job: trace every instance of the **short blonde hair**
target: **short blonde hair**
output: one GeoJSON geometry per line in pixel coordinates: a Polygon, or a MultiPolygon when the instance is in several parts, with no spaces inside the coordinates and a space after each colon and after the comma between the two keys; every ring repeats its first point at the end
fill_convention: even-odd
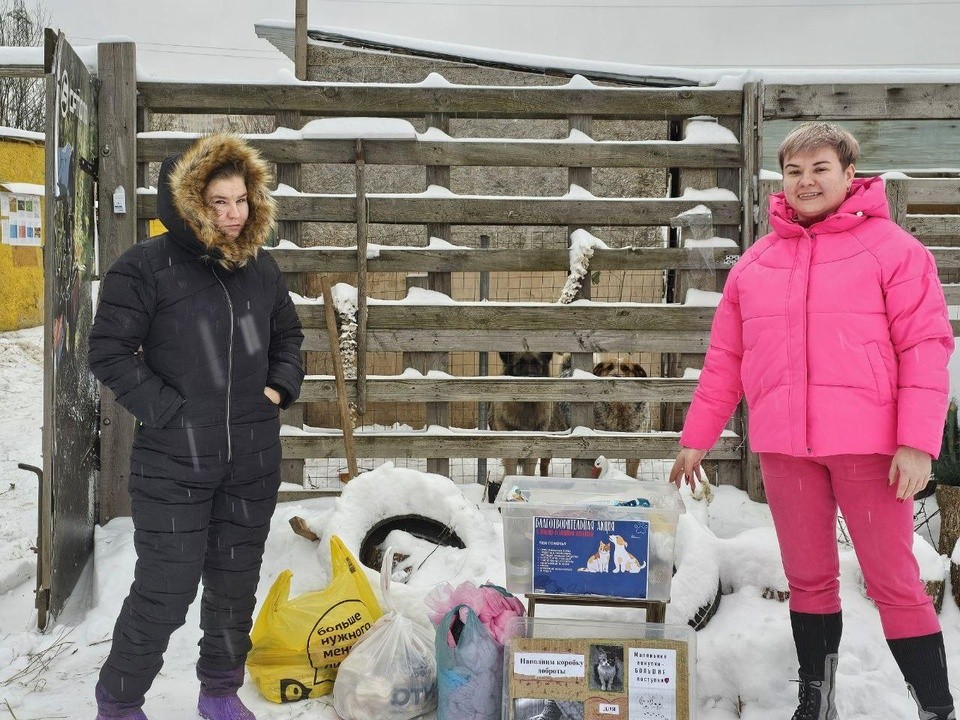
{"type": "Polygon", "coordinates": [[[837,125],[824,122],[806,122],[797,127],[788,134],[779,147],[778,154],[779,165],[782,171],[786,159],[802,152],[807,152],[824,147],[832,148],[836,153],[844,170],[859,159],[860,151],[859,143],[850,132],[837,125]]]}

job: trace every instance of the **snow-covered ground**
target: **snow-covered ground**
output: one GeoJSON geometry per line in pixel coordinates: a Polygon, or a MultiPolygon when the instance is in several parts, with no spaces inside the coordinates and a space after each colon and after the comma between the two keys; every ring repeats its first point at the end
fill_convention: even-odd
{"type": "MultiPolygon", "coordinates": [[[[34,605],[37,482],[33,475],[16,468],[17,461],[40,465],[42,402],[42,341],[40,328],[0,334],[0,709],[0,720],[82,719],[95,717],[93,690],[99,666],[108,652],[112,625],[131,580],[134,560],[131,523],[118,518],[97,531],[95,559],[60,619],[45,635],[36,632],[34,605]]],[[[678,535],[678,572],[668,619],[682,615],[705,589],[710,567],[719,573],[725,593],[716,616],[697,634],[699,719],[708,720],[788,718],[795,707],[795,660],[785,603],[763,598],[765,589],[781,589],[783,581],[767,507],[751,502],[742,491],[721,486],[710,504],[684,496],[687,507],[678,535]]],[[[842,548],[842,589],[845,613],[838,682],[838,704],[843,720],[903,720],[917,716],[883,639],[875,608],[861,593],[858,566],[852,550],[842,548]]],[[[403,481],[425,490],[442,487],[444,481],[409,470],[379,469],[366,484],[358,484],[352,501],[326,499],[281,505],[276,514],[262,572],[260,598],[283,569],[293,569],[295,594],[326,585],[327,549],[293,534],[287,523],[291,515],[302,515],[318,533],[356,533],[363,520],[364,493],[381,504],[391,501],[389,495],[372,489],[403,481]]],[[[480,501],[481,487],[465,484],[461,501],[456,486],[443,487],[444,501],[471,524],[478,538],[470,551],[445,551],[444,561],[425,563],[400,594],[401,609],[420,618],[419,598],[442,579],[504,582],[500,516],[480,501]]],[[[151,720],[195,718],[198,606],[194,604],[185,626],[173,636],[163,669],[144,707],[151,720]]],[[[269,704],[249,681],[240,694],[260,719],[337,718],[327,698],[282,705],[269,704]]],[[[953,603],[948,586],[942,616],[954,695],[960,694],[960,612],[953,603]]],[[[537,614],[630,621],[643,619],[640,613],[555,607],[544,607],[537,614]]],[[[942,572],[943,562],[929,546],[916,544],[925,576],[942,572]]],[[[645,476],[663,480],[663,465],[646,464],[645,476]]],[[[920,534],[928,540],[937,532],[936,520],[920,534]]]]}

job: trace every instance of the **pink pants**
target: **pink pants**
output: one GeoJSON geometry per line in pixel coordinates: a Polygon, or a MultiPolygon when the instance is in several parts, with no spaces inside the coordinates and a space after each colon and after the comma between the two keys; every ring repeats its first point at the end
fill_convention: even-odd
{"type": "Polygon", "coordinates": [[[806,458],[761,452],[760,461],[765,489],[779,541],[784,568],[791,592],[790,608],[797,613],[826,614],[840,612],[839,565],[836,523],[838,505],[842,513],[865,579],[867,593],[878,608],[885,637],[891,639],[920,636],[939,632],[940,626],[930,597],[925,594],[913,552],[913,502],[896,500],[896,486],[889,486],[888,475],[892,457],[885,455],[846,455],[806,458]]]}

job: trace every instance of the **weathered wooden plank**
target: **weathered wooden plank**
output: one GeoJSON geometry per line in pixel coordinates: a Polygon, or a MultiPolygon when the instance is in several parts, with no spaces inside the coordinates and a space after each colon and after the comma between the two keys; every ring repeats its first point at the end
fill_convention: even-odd
{"type": "MultiPolygon", "coordinates": [[[[277,220],[290,222],[310,220],[331,222],[354,223],[356,219],[356,203],[355,196],[351,195],[275,196],[278,207],[277,220]]],[[[157,218],[157,207],[156,192],[143,192],[137,194],[138,217],[145,219],[157,218]]]]}
{"type": "Polygon", "coordinates": [[[36,64],[21,64],[11,65],[7,64],[0,66],[0,77],[5,78],[43,78],[45,74],[45,68],[43,62],[36,64]]]}
{"type": "MultiPolygon", "coordinates": [[[[581,142],[465,139],[442,141],[397,139],[393,140],[363,140],[367,164],[410,165],[554,167],[739,167],[742,162],[742,150],[739,144],[698,144],[662,141],[652,142],[581,142]]],[[[340,139],[312,139],[296,140],[250,136],[247,141],[262,153],[267,160],[280,163],[318,163],[349,164],[353,162],[353,141],[340,139]]],[[[189,137],[147,137],[138,139],[138,161],[159,162],[166,157],[183,152],[194,139],[189,137]]]]}
{"type": "MultiPolygon", "coordinates": [[[[433,249],[412,247],[399,249],[379,249],[376,256],[368,260],[368,272],[490,272],[513,271],[569,271],[569,251],[564,249],[524,249],[523,253],[512,249],[433,249]]],[[[727,269],[740,258],[737,248],[696,248],[692,249],[631,247],[596,251],[590,260],[590,271],[608,270],[727,269]]],[[[305,249],[279,248],[269,250],[283,271],[289,273],[316,272],[357,272],[356,251],[350,248],[317,248],[305,249]]]]}
{"type": "Polygon", "coordinates": [[[871,120],[890,119],[956,119],[960,110],[960,84],[932,83],[898,83],[854,84],[832,83],[820,85],[766,85],[764,101],[764,117],[772,119],[837,120],[867,119],[871,120]]]}
{"type": "MultiPolygon", "coordinates": [[[[583,329],[575,331],[551,331],[477,330],[466,332],[462,330],[405,329],[401,330],[370,330],[368,336],[368,352],[421,352],[428,349],[437,352],[474,351],[488,352],[509,351],[595,352],[674,352],[705,353],[710,337],[708,331],[682,330],[635,330],[583,329]]],[[[310,351],[329,352],[326,331],[306,328],[303,350],[310,351]]]]}
{"type": "Polygon", "coordinates": [[[960,284],[944,284],[943,287],[945,297],[948,305],[960,305],[960,284]]]}
{"type": "Polygon", "coordinates": [[[734,224],[739,222],[741,209],[739,201],[700,201],[677,199],[604,199],[589,200],[545,198],[496,198],[486,197],[464,198],[416,197],[379,197],[370,199],[371,222],[393,224],[444,223],[466,225],[613,226],[648,226],[667,225],[671,218],[702,203],[713,211],[719,223],[734,224]]]}
{"type": "MultiPolygon", "coordinates": [[[[549,402],[568,401],[572,398],[585,402],[638,402],[645,401],[690,402],[697,380],[670,378],[515,378],[481,377],[459,378],[401,378],[369,377],[368,382],[368,402],[495,401],[503,402],[544,401],[549,402]]],[[[308,376],[304,381],[299,399],[300,403],[336,400],[336,386],[333,376],[308,376]]],[[[354,385],[348,384],[348,397],[352,400],[355,395],[354,385]]]]}
{"type": "MultiPolygon", "coordinates": [[[[718,224],[737,224],[742,210],[739,201],[686,200],[681,198],[661,199],[604,199],[588,200],[555,198],[481,197],[387,196],[370,194],[368,198],[369,222],[383,224],[524,225],[549,226],[578,225],[625,226],[648,226],[667,225],[672,217],[701,204],[710,208],[718,224]]],[[[279,195],[277,199],[280,219],[285,220],[340,222],[351,223],[355,221],[355,200],[353,195],[279,195]]],[[[139,217],[156,218],[156,195],[152,193],[138,194],[139,217]]]]}
{"type": "Polygon", "coordinates": [[[906,181],[907,185],[907,191],[908,203],[913,204],[936,205],[955,205],[960,204],[960,178],[911,178],[906,181]]]}
{"type": "MultiPolygon", "coordinates": [[[[449,434],[408,432],[396,433],[358,433],[354,436],[358,457],[412,458],[432,457],[592,457],[658,459],[675,457],[679,433],[634,434],[616,433],[577,434],[473,431],[454,431],[449,434]]],[[[281,444],[284,458],[335,458],[344,456],[342,436],[338,434],[281,435],[281,444]]],[[[707,457],[713,460],[736,460],[742,457],[741,438],[734,436],[722,436],[707,457]]]]}
{"type": "MultiPolygon", "coordinates": [[[[489,330],[522,332],[555,330],[560,331],[585,329],[634,331],[685,330],[709,331],[715,311],[714,307],[686,305],[623,305],[616,303],[573,305],[546,304],[534,306],[523,303],[492,303],[476,304],[459,303],[452,305],[376,304],[368,308],[368,327],[372,330],[400,330],[414,328],[426,328],[438,330],[489,330]]],[[[296,308],[304,328],[325,328],[323,305],[299,303],[296,308]]]]}
{"type": "Polygon", "coordinates": [[[938,269],[942,270],[947,269],[960,269],[960,247],[928,247],[930,251],[934,256],[938,269]]]}
{"type": "Polygon", "coordinates": [[[955,320],[951,320],[951,324],[953,331],[955,337],[960,336],[960,320],[953,319],[955,320]]]}
{"type": "Polygon", "coordinates": [[[906,230],[922,240],[929,240],[939,238],[955,238],[960,237],[960,215],[907,215],[906,230]]]}
{"type": "Polygon", "coordinates": [[[628,117],[636,119],[661,120],[699,115],[739,115],[741,110],[741,91],[704,88],[662,89],[638,88],[609,88],[583,89],[555,87],[425,87],[417,85],[312,83],[296,85],[141,82],[138,86],[141,104],[157,112],[176,113],[272,114],[281,110],[296,110],[317,116],[420,116],[429,113],[444,113],[474,117],[565,118],[573,113],[605,118],[628,117]]]}

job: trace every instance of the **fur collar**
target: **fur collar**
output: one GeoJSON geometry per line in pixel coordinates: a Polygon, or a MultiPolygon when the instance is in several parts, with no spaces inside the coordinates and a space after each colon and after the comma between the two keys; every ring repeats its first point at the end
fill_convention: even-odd
{"type": "Polygon", "coordinates": [[[229,270],[237,269],[256,257],[259,249],[269,237],[276,215],[276,204],[268,189],[271,175],[268,165],[258,152],[235,134],[219,133],[200,138],[177,160],[169,178],[170,193],[177,212],[209,254],[229,270]],[[217,228],[214,222],[212,212],[203,201],[203,190],[212,171],[224,163],[238,159],[245,169],[249,216],[246,224],[237,240],[228,239],[217,228]]]}

